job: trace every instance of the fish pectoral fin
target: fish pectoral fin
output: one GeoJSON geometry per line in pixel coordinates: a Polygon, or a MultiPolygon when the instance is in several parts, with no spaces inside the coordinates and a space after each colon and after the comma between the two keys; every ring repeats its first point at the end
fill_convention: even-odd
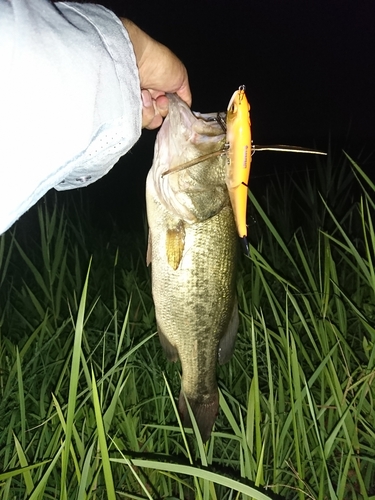
{"type": "Polygon", "coordinates": [[[151,264],[152,260],[152,245],[151,232],[149,229],[148,236],[148,242],[146,256],[146,265],[148,266],[151,264]]]}
{"type": "Polygon", "coordinates": [[[157,328],[160,342],[168,361],[173,362],[175,362],[179,360],[179,356],[177,348],[173,345],[171,343],[161,330],[158,324],[157,323],[157,328]]]}
{"type": "Polygon", "coordinates": [[[182,258],[184,249],[185,239],[185,228],[184,223],[181,219],[176,226],[172,228],[167,228],[166,243],[166,252],[168,264],[172,267],[173,270],[177,270],[182,258]]]}
{"type": "Polygon", "coordinates": [[[238,303],[236,297],[234,304],[232,313],[227,330],[223,337],[221,339],[219,343],[218,356],[218,363],[221,365],[227,363],[231,358],[234,351],[235,345],[239,322],[238,309],[238,303]]]}

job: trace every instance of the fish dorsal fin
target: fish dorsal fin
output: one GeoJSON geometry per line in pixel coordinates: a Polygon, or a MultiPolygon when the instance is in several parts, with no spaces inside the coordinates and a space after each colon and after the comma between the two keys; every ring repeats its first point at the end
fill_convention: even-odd
{"type": "Polygon", "coordinates": [[[172,228],[167,228],[166,243],[166,251],[168,264],[172,267],[175,271],[178,267],[182,258],[185,242],[185,228],[184,223],[181,219],[176,226],[172,228]]]}

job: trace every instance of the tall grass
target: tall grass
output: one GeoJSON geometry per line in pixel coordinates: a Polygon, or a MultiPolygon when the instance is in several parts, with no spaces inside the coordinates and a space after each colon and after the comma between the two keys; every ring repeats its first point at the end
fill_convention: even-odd
{"type": "Polygon", "coordinates": [[[175,402],[180,382],[179,366],[166,363],[156,335],[149,272],[144,263],[145,239],[118,234],[111,241],[93,232],[80,211],[38,208],[38,231],[29,236],[12,231],[0,237],[0,499],[112,499],[116,498],[223,499],[375,499],[375,328],[375,234],[373,226],[375,187],[354,162],[335,165],[329,160],[314,177],[305,179],[305,183],[280,180],[256,197],[250,193],[253,220],[249,258],[242,257],[238,286],[241,321],[236,351],[231,363],[218,369],[221,410],[210,441],[204,446],[197,433],[182,428],[175,402]]]}

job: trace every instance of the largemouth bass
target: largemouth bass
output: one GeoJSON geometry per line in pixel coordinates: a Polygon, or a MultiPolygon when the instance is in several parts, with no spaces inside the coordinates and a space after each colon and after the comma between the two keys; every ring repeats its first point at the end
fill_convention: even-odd
{"type": "Polygon", "coordinates": [[[238,324],[238,308],[236,294],[236,266],[238,243],[236,226],[226,183],[226,154],[218,155],[183,170],[161,175],[172,167],[222,149],[226,141],[225,133],[215,118],[217,114],[193,114],[186,104],[176,95],[169,95],[169,112],[157,136],[153,164],[147,177],[146,188],[147,213],[149,228],[149,242],[147,262],[152,264],[152,291],[155,308],[158,334],[163,348],[170,361],[181,360],[182,380],[179,401],[179,410],[184,426],[192,426],[185,399],[189,402],[204,442],[209,438],[218,412],[219,400],[216,372],[217,361],[222,364],[228,361],[233,353],[238,324]]]}

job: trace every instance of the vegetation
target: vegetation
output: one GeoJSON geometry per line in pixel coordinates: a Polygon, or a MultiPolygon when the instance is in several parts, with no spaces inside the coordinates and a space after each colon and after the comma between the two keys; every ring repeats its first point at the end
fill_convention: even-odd
{"type": "Polygon", "coordinates": [[[373,225],[375,187],[356,164],[347,160],[335,168],[330,160],[302,183],[277,181],[263,193],[250,196],[252,212],[250,256],[241,259],[238,286],[241,321],[236,351],[231,362],[218,370],[221,410],[211,440],[204,446],[194,431],[182,429],[175,403],[180,383],[179,366],[166,362],[156,335],[149,271],[144,264],[146,239],[117,233],[108,238],[95,234],[73,210],[38,208],[38,229],[27,234],[15,230],[0,237],[0,499],[238,499],[375,499],[375,233],[373,225]]]}

